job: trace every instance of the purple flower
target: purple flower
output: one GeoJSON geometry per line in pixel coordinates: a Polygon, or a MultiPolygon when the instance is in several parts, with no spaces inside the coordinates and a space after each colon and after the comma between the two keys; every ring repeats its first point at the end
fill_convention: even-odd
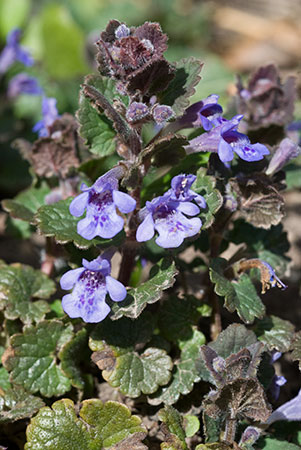
{"type": "Polygon", "coordinates": [[[153,118],[156,123],[160,125],[163,124],[169,120],[174,116],[174,113],[171,107],[166,105],[157,105],[153,110],[153,118]]]}
{"type": "Polygon", "coordinates": [[[36,78],[30,76],[25,73],[20,73],[11,79],[8,86],[8,96],[12,98],[17,96],[21,94],[38,95],[42,95],[42,90],[36,78]]]}
{"type": "Polygon", "coordinates": [[[0,55],[0,74],[6,72],[9,68],[15,61],[19,61],[25,65],[25,66],[29,66],[33,65],[33,60],[31,56],[27,50],[22,47],[19,43],[21,34],[21,30],[17,29],[13,29],[7,36],[7,43],[0,55]]]}
{"type": "Polygon", "coordinates": [[[149,111],[148,107],[144,103],[138,102],[132,102],[130,106],[128,108],[126,113],[126,117],[128,121],[128,122],[133,123],[141,121],[143,119],[149,115],[149,111]]]}
{"type": "Polygon", "coordinates": [[[258,260],[262,263],[260,268],[261,272],[261,281],[263,285],[263,291],[265,291],[265,289],[269,289],[271,287],[277,287],[283,289],[281,290],[285,290],[287,287],[276,275],[274,270],[271,265],[264,261],[262,261],[258,260]]]}
{"type": "Polygon", "coordinates": [[[184,238],[196,235],[200,230],[202,223],[199,218],[188,219],[184,214],[191,216],[198,214],[199,210],[198,206],[190,202],[184,201],[178,201],[172,200],[169,192],[162,196],[154,199],[150,202],[146,202],[146,206],[142,213],[144,219],[137,229],[136,238],[138,242],[148,241],[153,237],[156,229],[159,235],[156,240],[157,245],[166,248],[172,248],[179,247],[183,242],[184,238]]]}
{"type": "Polygon", "coordinates": [[[206,208],[206,202],[203,196],[196,193],[190,189],[192,185],[196,179],[196,176],[191,174],[185,175],[186,174],[181,174],[174,177],[171,181],[171,188],[168,192],[170,195],[171,200],[183,202],[189,202],[193,200],[202,208],[206,208]]]}
{"type": "Polygon", "coordinates": [[[277,421],[287,420],[288,421],[300,421],[301,419],[301,390],[300,390],[297,396],[288,402],[287,402],[278,408],[272,413],[267,422],[269,425],[277,421]]]}
{"type": "Polygon", "coordinates": [[[59,116],[58,111],[56,107],[56,100],[55,98],[51,98],[43,97],[42,104],[42,114],[43,118],[41,121],[37,122],[33,128],[33,131],[39,133],[39,137],[45,137],[49,136],[49,129],[48,129],[59,116]]]}
{"type": "Polygon", "coordinates": [[[183,116],[175,122],[178,122],[178,129],[184,128],[199,127],[203,127],[205,131],[211,130],[216,123],[216,119],[221,115],[223,111],[222,107],[218,103],[218,95],[213,94],[202,100],[194,104],[187,108],[183,116]]]}
{"type": "Polygon", "coordinates": [[[292,159],[297,157],[301,153],[301,148],[294,142],[290,138],[285,138],[280,142],[279,146],[273,156],[266,171],[266,175],[270,175],[282,169],[282,167],[292,159]]]}
{"type": "Polygon", "coordinates": [[[274,375],[269,387],[270,392],[274,401],[277,401],[279,397],[280,393],[280,387],[282,387],[287,381],[285,377],[284,376],[280,376],[274,375]]]}
{"type": "Polygon", "coordinates": [[[234,156],[234,151],[242,159],[249,162],[259,161],[259,160],[263,159],[263,156],[269,154],[269,150],[263,145],[259,143],[251,144],[249,138],[245,135],[236,130],[243,116],[242,115],[238,115],[229,120],[222,118],[219,119],[220,124],[218,125],[209,132],[201,135],[190,141],[189,145],[186,148],[188,154],[203,151],[217,152],[221,161],[226,163],[232,160],[234,156]]]}
{"type": "Polygon", "coordinates": [[[121,213],[128,213],[134,210],[137,202],[128,194],[118,191],[118,181],[114,175],[116,169],[113,169],[104,175],[98,178],[94,184],[89,188],[83,183],[80,189],[84,192],[78,196],[71,202],[69,210],[72,215],[76,217],[81,217],[86,209],[86,217],[79,221],[77,225],[77,233],[86,239],[90,240],[97,236],[108,239],[113,237],[123,229],[124,224],[124,220],[116,211],[116,206],[121,213]]]}
{"type": "Polygon", "coordinates": [[[111,270],[110,258],[103,255],[89,262],[85,259],[82,260],[83,267],[71,270],[65,273],[60,280],[61,287],[65,290],[73,289],[72,293],[65,295],[62,300],[62,306],[65,312],[72,318],[76,318],[81,317],[85,322],[92,323],[100,322],[107,316],[110,311],[110,307],[105,302],[107,292],[112,300],[118,302],[123,300],[126,296],[126,290],[122,283],[121,283],[110,276],[111,270]]]}

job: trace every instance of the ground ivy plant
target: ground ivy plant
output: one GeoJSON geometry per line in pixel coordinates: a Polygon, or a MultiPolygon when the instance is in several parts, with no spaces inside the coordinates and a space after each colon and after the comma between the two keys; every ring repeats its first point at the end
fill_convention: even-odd
{"type": "MultiPolygon", "coordinates": [[[[298,136],[292,124],[296,82],[292,76],[282,83],[274,64],[255,70],[246,86],[238,80],[236,95],[225,115],[217,95],[208,91],[208,97],[191,104],[190,99],[201,79],[202,62],[191,57],[172,64],[164,57],[168,41],[159,24],[148,22],[135,28],[112,19],[96,43],[97,72],[84,78],[80,88],[79,105],[75,116],[57,111],[56,99],[46,97],[36,79],[22,72],[9,80],[8,91],[11,98],[23,92],[42,96],[42,118],[33,129],[39,136],[33,143],[20,139],[14,144],[31,166],[32,185],[14,198],[3,201],[3,207],[13,218],[13,224],[29,237],[38,232],[46,239],[40,270],[21,264],[0,263],[0,301],[1,317],[0,420],[3,425],[1,448],[96,450],[105,449],[245,449],[300,449],[301,394],[277,407],[279,392],[286,379],[273,367],[284,352],[293,360],[301,361],[301,335],[291,322],[266,313],[266,291],[272,287],[285,306],[289,245],[282,223],[285,207],[282,191],[286,188],[285,165],[299,154],[298,136]],[[280,431],[282,422],[292,421],[289,434],[280,431]]],[[[13,30],[0,57],[1,75],[17,61],[25,66],[35,64],[30,55],[19,43],[20,30],[13,30]]]]}

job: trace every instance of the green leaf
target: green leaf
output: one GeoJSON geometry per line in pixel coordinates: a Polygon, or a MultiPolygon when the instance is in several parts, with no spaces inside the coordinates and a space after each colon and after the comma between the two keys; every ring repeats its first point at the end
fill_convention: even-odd
{"type": "Polygon", "coordinates": [[[46,183],[42,183],[40,187],[35,187],[33,186],[17,195],[14,200],[3,200],[2,203],[3,208],[8,212],[9,212],[12,217],[23,220],[27,222],[34,223],[34,214],[37,212],[38,208],[44,204],[44,200],[46,195],[50,193],[50,190],[46,183]]]}
{"type": "Polygon", "coordinates": [[[222,425],[223,423],[221,419],[221,418],[214,419],[206,414],[207,413],[203,412],[203,421],[204,433],[206,438],[206,442],[211,443],[215,442],[219,440],[222,429],[222,425]]]}
{"type": "Polygon", "coordinates": [[[212,177],[206,175],[206,169],[200,168],[197,173],[197,178],[191,188],[192,190],[201,195],[205,198],[207,206],[205,210],[201,209],[200,217],[203,224],[201,229],[205,229],[212,225],[214,219],[214,215],[221,207],[223,202],[223,198],[220,192],[215,188],[216,180],[212,177]]]}
{"type": "Polygon", "coordinates": [[[203,65],[199,60],[192,57],[180,60],[175,64],[176,68],[175,75],[168,87],[163,93],[159,95],[159,102],[162,104],[168,105],[172,107],[176,115],[182,115],[184,111],[189,105],[189,97],[195,93],[195,87],[199,82],[201,78],[199,75],[203,65]]]}
{"type": "Polygon", "coordinates": [[[291,348],[293,350],[291,355],[294,362],[295,360],[299,361],[299,368],[301,371],[301,331],[297,333],[296,332],[291,348]]]}
{"type": "Polygon", "coordinates": [[[3,362],[4,366],[10,373],[11,382],[21,385],[31,393],[39,392],[46,397],[59,396],[71,389],[71,382],[64,374],[58,361],[57,354],[63,345],[71,339],[72,335],[72,324],[66,325],[57,320],[40,322],[37,326],[27,327],[23,334],[17,334],[11,337],[10,346],[6,351],[3,357],[3,362]]]}
{"type": "Polygon", "coordinates": [[[61,244],[64,244],[68,242],[73,242],[78,248],[85,249],[97,245],[103,248],[113,245],[119,246],[124,236],[123,232],[119,233],[114,239],[103,239],[98,237],[91,240],[87,240],[81,237],[77,232],[77,224],[81,218],[77,218],[71,215],[69,211],[69,206],[73,198],[68,198],[70,199],[63,200],[51,205],[45,205],[40,208],[35,216],[36,223],[39,229],[44,235],[54,237],[56,241],[61,244]]]}
{"type": "Polygon", "coordinates": [[[81,368],[82,364],[86,362],[88,366],[90,359],[90,352],[88,348],[88,335],[86,329],[82,329],[68,342],[64,346],[60,352],[59,357],[61,361],[61,368],[65,375],[70,379],[73,386],[79,389],[84,389],[85,385],[85,380],[81,368]]]}
{"type": "Polygon", "coordinates": [[[168,385],[161,388],[159,390],[154,396],[150,396],[148,400],[150,404],[157,405],[163,402],[168,405],[171,405],[177,402],[181,394],[186,395],[191,392],[195,383],[200,380],[200,378],[196,366],[196,361],[200,351],[200,347],[205,343],[205,336],[200,332],[196,330],[193,330],[193,334],[191,338],[182,342],[180,346],[181,354],[179,361],[175,363],[171,381],[168,385]]]}
{"type": "Polygon", "coordinates": [[[183,146],[188,144],[187,140],[184,136],[175,134],[167,134],[166,136],[160,137],[151,144],[144,148],[139,155],[139,162],[140,164],[151,158],[160,158],[160,163],[159,165],[170,164],[171,154],[173,159],[178,155],[183,158],[187,155],[183,147],[183,146]]]}
{"type": "MultiPolygon", "coordinates": [[[[80,419],[76,416],[74,403],[69,399],[63,399],[56,402],[51,407],[45,407],[40,410],[37,416],[32,419],[26,431],[27,439],[25,446],[25,450],[55,450],[59,449],[70,450],[99,450],[113,446],[118,443],[125,442],[129,437],[136,438],[136,441],[144,439],[146,432],[145,428],[141,426],[141,420],[136,416],[132,416],[129,410],[125,405],[111,401],[104,403],[97,399],[85,400],[80,411],[80,419]]],[[[117,445],[117,448],[122,448],[117,445]]]]}
{"type": "Polygon", "coordinates": [[[294,334],[295,327],[290,322],[275,316],[267,316],[256,323],[255,331],[257,335],[259,340],[263,342],[269,351],[276,350],[282,352],[287,352],[291,345],[294,334]]]}
{"type": "MultiPolygon", "coordinates": [[[[182,418],[180,414],[176,409],[171,406],[166,405],[164,408],[160,410],[158,414],[159,420],[165,424],[168,431],[167,435],[164,433],[169,445],[172,443],[179,446],[175,447],[176,448],[186,450],[188,450],[185,440],[185,436],[186,437],[182,422],[182,418]]],[[[167,447],[161,446],[162,449],[167,447]]]]}
{"type": "Polygon", "coordinates": [[[284,440],[280,440],[268,437],[261,437],[257,443],[256,442],[256,447],[263,450],[300,450],[300,446],[290,443],[289,442],[284,440]]]}
{"type": "MultiPolygon", "coordinates": [[[[110,120],[104,114],[100,114],[92,105],[90,100],[81,91],[79,103],[79,109],[77,112],[77,118],[80,124],[79,133],[85,140],[91,153],[101,157],[111,154],[115,151],[116,145],[115,137],[116,133],[110,120]]],[[[99,90],[106,98],[112,102],[116,98],[122,97],[115,91],[115,82],[111,79],[102,77],[98,75],[93,75],[86,78],[85,82],[99,90]]]]}
{"type": "Polygon", "coordinates": [[[8,389],[5,393],[0,391],[0,423],[2,424],[30,417],[37,412],[40,408],[44,406],[44,402],[38,397],[31,395],[27,392],[21,387],[17,386],[12,389],[8,389]]]}
{"type": "Polygon", "coordinates": [[[67,80],[74,77],[82,74],[87,71],[87,67],[84,63],[83,55],[85,43],[84,36],[82,31],[73,19],[68,9],[64,6],[58,3],[52,3],[44,6],[40,20],[40,25],[43,54],[42,59],[45,65],[46,72],[52,77],[63,80],[67,80]]]}
{"type": "Polygon", "coordinates": [[[0,367],[0,393],[2,389],[4,391],[5,391],[9,389],[11,386],[10,382],[9,381],[9,374],[4,367],[0,367]]]}
{"type": "Polygon", "coordinates": [[[199,431],[200,427],[200,422],[197,416],[191,415],[185,415],[184,418],[184,426],[186,437],[188,437],[188,438],[193,436],[199,431]]]}
{"type": "Polygon", "coordinates": [[[233,450],[233,448],[232,444],[228,444],[224,442],[215,442],[211,443],[205,444],[200,444],[194,449],[197,450],[233,450]]]}
{"type": "Polygon", "coordinates": [[[113,322],[109,319],[105,320],[96,327],[91,335],[89,346],[93,352],[92,359],[102,371],[103,378],[113,387],[118,387],[120,391],[124,394],[134,398],[139,396],[141,393],[150,394],[156,392],[159,386],[167,384],[171,375],[172,363],[171,358],[167,355],[165,350],[149,347],[145,349],[142,354],[142,349],[151,337],[153,329],[153,324],[152,315],[145,313],[134,321],[124,318],[113,322]],[[134,349],[138,347],[141,353],[134,349]]]}
{"type": "Polygon", "coordinates": [[[172,342],[178,342],[192,336],[192,326],[197,324],[198,321],[202,315],[201,312],[202,305],[199,300],[192,296],[180,298],[171,294],[163,303],[161,307],[158,322],[159,327],[162,334],[165,338],[172,342]]]}
{"type": "Polygon", "coordinates": [[[257,293],[255,288],[250,278],[247,274],[243,274],[237,281],[230,282],[223,274],[228,262],[222,258],[217,258],[212,261],[212,264],[210,270],[210,279],[215,285],[214,290],[216,294],[225,298],[224,306],[231,312],[237,311],[240,318],[247,323],[252,323],[256,317],[258,318],[262,318],[265,312],[265,307],[257,293]]]}
{"type": "Polygon", "coordinates": [[[157,262],[159,263],[152,267],[148,281],[147,281],[136,288],[130,289],[126,298],[123,302],[112,302],[110,303],[113,313],[112,320],[116,320],[123,316],[129,317],[136,320],[148,304],[152,304],[159,300],[162,296],[163,291],[169,288],[174,284],[177,271],[174,262],[169,258],[165,258],[157,262]]]}
{"type": "Polygon", "coordinates": [[[34,321],[38,322],[43,319],[45,315],[50,309],[48,303],[42,300],[34,301],[32,299],[39,298],[48,299],[55,291],[55,286],[54,282],[41,272],[29,266],[18,264],[14,264],[9,266],[4,265],[0,267],[0,308],[4,310],[4,314],[7,319],[15,319],[19,318],[23,323],[28,324],[34,321]]]}
{"type": "Polygon", "coordinates": [[[251,225],[240,219],[235,221],[233,230],[227,236],[230,241],[239,245],[243,242],[248,246],[247,253],[248,251],[248,257],[254,257],[269,263],[277,273],[281,276],[284,274],[291,259],[284,254],[288,252],[290,246],[287,237],[287,233],[283,231],[283,225],[272,226],[270,230],[259,229],[251,225]]]}

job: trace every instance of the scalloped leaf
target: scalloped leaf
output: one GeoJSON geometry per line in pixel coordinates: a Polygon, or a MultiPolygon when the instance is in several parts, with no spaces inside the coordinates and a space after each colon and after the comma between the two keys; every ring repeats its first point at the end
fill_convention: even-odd
{"type": "Polygon", "coordinates": [[[55,238],[56,242],[63,244],[69,242],[73,242],[79,249],[85,249],[97,245],[103,248],[113,245],[119,246],[124,237],[124,232],[120,232],[117,236],[112,239],[103,239],[98,237],[91,240],[87,240],[81,237],[77,232],[77,223],[82,218],[77,218],[71,215],[69,211],[69,206],[73,198],[69,198],[50,205],[45,205],[40,208],[39,209],[35,216],[35,221],[40,232],[46,236],[50,236],[55,238]]]}
{"type": "Polygon", "coordinates": [[[160,104],[168,105],[172,107],[176,115],[182,115],[184,111],[189,105],[189,99],[195,92],[195,87],[199,82],[201,78],[200,75],[203,65],[201,61],[193,57],[182,59],[175,63],[176,70],[174,77],[165,91],[158,96],[160,104]]]}
{"type": "Polygon", "coordinates": [[[294,335],[295,326],[288,321],[275,316],[267,316],[256,323],[255,331],[257,335],[259,340],[263,342],[269,351],[276,350],[282,352],[287,352],[290,348],[294,335]]]}
{"type": "Polygon", "coordinates": [[[165,426],[163,430],[165,435],[166,442],[161,444],[161,449],[168,449],[173,444],[175,449],[189,450],[185,441],[185,437],[186,437],[182,422],[182,418],[180,414],[176,409],[171,406],[165,405],[164,409],[161,409],[158,414],[159,420],[163,422],[165,426]]]}
{"type": "Polygon", "coordinates": [[[89,345],[93,352],[92,359],[102,371],[103,378],[113,387],[119,388],[122,393],[133,398],[138,397],[141,393],[148,394],[156,392],[159,386],[167,384],[170,380],[172,367],[172,360],[167,354],[165,350],[151,347],[146,348],[142,354],[142,349],[151,338],[153,329],[153,324],[152,315],[145,313],[134,321],[125,318],[112,322],[109,318],[98,325],[92,332],[89,345]],[[141,353],[134,349],[138,347],[141,353]]]}
{"type": "Polygon", "coordinates": [[[110,447],[116,444],[126,441],[129,437],[135,437],[137,441],[144,439],[146,432],[145,428],[141,425],[141,420],[136,416],[132,416],[128,408],[124,405],[117,402],[111,401],[104,403],[97,399],[93,399],[85,400],[80,411],[80,419],[76,416],[74,403],[69,399],[63,399],[56,402],[51,407],[45,407],[40,410],[37,416],[32,419],[26,431],[27,439],[24,450],[46,450],[68,449],[77,450],[99,450],[110,447]]]}
{"type": "Polygon", "coordinates": [[[196,361],[200,351],[200,347],[206,342],[205,336],[200,331],[194,330],[190,339],[182,342],[180,346],[181,354],[179,361],[175,363],[171,381],[168,385],[163,387],[158,390],[155,395],[148,398],[149,403],[153,405],[157,405],[163,402],[168,405],[171,405],[177,402],[181,394],[185,395],[191,392],[195,383],[199,381],[200,379],[196,365],[196,361]]]}
{"type": "Polygon", "coordinates": [[[48,299],[55,291],[55,283],[40,271],[36,270],[29,266],[18,264],[17,263],[9,266],[4,265],[0,266],[0,309],[4,309],[4,314],[7,319],[15,319],[19,318],[23,323],[28,324],[41,321],[50,309],[49,304],[42,300],[32,301],[36,298],[48,299]]]}
{"type": "Polygon", "coordinates": [[[27,392],[20,386],[16,386],[12,389],[9,389],[4,392],[0,392],[0,423],[2,424],[15,421],[26,418],[30,417],[34,414],[41,408],[44,406],[44,402],[38,397],[31,395],[27,392]]]}
{"type": "Polygon", "coordinates": [[[61,368],[64,373],[71,381],[72,385],[78,389],[84,389],[85,385],[85,382],[81,368],[82,364],[86,362],[88,364],[90,360],[90,353],[88,346],[88,335],[86,329],[82,329],[68,342],[64,346],[60,352],[59,357],[61,361],[61,368]]]}
{"type": "Polygon", "coordinates": [[[197,172],[197,178],[191,188],[192,190],[201,195],[205,198],[207,206],[205,210],[201,209],[201,213],[199,217],[201,218],[203,224],[201,229],[205,229],[212,225],[214,218],[214,214],[219,210],[223,203],[223,198],[219,190],[215,188],[216,181],[213,177],[206,175],[206,169],[200,168],[197,172]]]}
{"type": "Polygon", "coordinates": [[[34,215],[37,211],[39,207],[43,205],[44,203],[45,196],[50,193],[50,189],[46,183],[42,183],[40,187],[32,186],[26,190],[18,194],[14,199],[10,199],[4,200],[2,202],[3,209],[9,213],[14,218],[22,220],[30,223],[34,223],[34,215]]]}
{"type": "Polygon", "coordinates": [[[198,321],[202,315],[202,305],[200,301],[193,296],[189,296],[182,298],[172,295],[167,298],[163,303],[160,309],[160,312],[158,320],[158,324],[162,335],[171,342],[178,342],[190,337],[192,334],[192,326],[197,324],[198,321]]]}
{"type": "Polygon", "coordinates": [[[252,323],[255,318],[263,318],[265,311],[265,307],[257,293],[255,288],[250,278],[247,274],[243,274],[237,281],[229,281],[223,274],[227,266],[227,261],[222,258],[216,258],[212,260],[210,271],[210,279],[215,285],[214,290],[217,295],[224,297],[224,306],[231,312],[237,311],[240,318],[246,323],[252,323]]]}
{"type": "MultiPolygon", "coordinates": [[[[93,106],[88,98],[84,95],[82,89],[81,91],[79,102],[79,108],[76,115],[80,125],[79,132],[81,136],[85,139],[90,151],[98,156],[106,156],[111,154],[115,151],[116,145],[115,137],[116,135],[112,122],[107,118],[105,114],[100,114],[93,106]]],[[[115,88],[115,83],[112,79],[103,77],[99,75],[90,75],[85,79],[85,83],[94,87],[98,90],[109,100],[113,102],[114,98],[124,101],[126,100],[118,93],[115,88]]]]}
{"type": "Polygon", "coordinates": [[[271,407],[267,402],[264,390],[260,383],[256,379],[250,378],[246,379],[242,378],[237,378],[237,379],[224,385],[221,389],[210,394],[206,397],[202,404],[205,412],[209,417],[216,419],[220,417],[224,419],[229,418],[250,419],[256,421],[266,422],[271,414],[271,407]]]}
{"type": "Polygon", "coordinates": [[[292,343],[291,348],[293,350],[291,355],[294,362],[295,361],[299,361],[299,368],[301,371],[301,331],[297,333],[296,332],[294,339],[292,343]]]}
{"type": "Polygon", "coordinates": [[[2,358],[3,365],[10,373],[10,378],[12,382],[22,386],[31,393],[39,392],[46,397],[59,396],[71,389],[71,381],[65,376],[57,359],[57,354],[64,344],[72,338],[72,324],[66,325],[57,320],[40,322],[38,325],[26,328],[23,334],[16,334],[11,337],[10,342],[10,346],[5,352],[2,358]]]}
{"type": "Polygon", "coordinates": [[[111,317],[112,321],[124,316],[134,319],[140,316],[140,315],[147,305],[154,303],[162,297],[162,292],[172,286],[175,282],[175,277],[178,272],[173,261],[169,258],[164,258],[152,267],[148,281],[147,281],[136,288],[130,289],[126,298],[123,302],[110,302],[110,305],[114,314],[111,317]]]}

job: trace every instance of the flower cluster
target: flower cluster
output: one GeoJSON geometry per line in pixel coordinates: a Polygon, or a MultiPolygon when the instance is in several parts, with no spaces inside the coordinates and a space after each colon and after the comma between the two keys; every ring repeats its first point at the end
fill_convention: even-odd
{"type": "Polygon", "coordinates": [[[157,125],[162,126],[174,116],[174,112],[170,106],[166,105],[155,104],[150,109],[145,103],[139,102],[132,102],[128,108],[126,112],[126,117],[128,121],[132,124],[142,123],[148,120],[153,119],[157,125]]]}
{"type": "Polygon", "coordinates": [[[116,171],[113,169],[104,175],[98,178],[91,188],[82,183],[81,189],[83,193],[76,197],[70,204],[70,213],[76,217],[81,217],[86,209],[86,217],[82,219],[78,222],[77,229],[78,234],[86,239],[90,240],[97,236],[107,239],[112,238],[122,230],[124,225],[124,220],[116,211],[116,206],[121,213],[128,213],[133,211],[136,206],[136,201],[129,195],[118,190],[118,180],[116,177],[116,171]]]}
{"type": "Polygon", "coordinates": [[[171,189],[162,196],[155,198],[150,202],[146,202],[145,208],[140,212],[143,219],[137,230],[136,238],[138,242],[143,242],[151,239],[157,230],[159,234],[156,240],[157,245],[166,248],[172,248],[179,247],[183,242],[186,237],[191,237],[195,235],[199,232],[202,225],[200,218],[196,218],[188,219],[185,215],[192,216],[199,214],[200,210],[198,206],[191,202],[194,200],[200,207],[205,208],[206,203],[203,197],[197,194],[190,188],[196,178],[194,175],[186,175],[182,174],[173,178],[171,184],[171,189]]]}
{"type": "Polygon", "coordinates": [[[81,317],[86,323],[94,323],[102,321],[110,312],[110,308],[105,301],[107,292],[112,300],[116,302],[124,300],[126,296],[126,290],[122,283],[116,280],[110,275],[111,271],[110,256],[105,253],[90,262],[85,259],[82,260],[83,267],[71,270],[65,273],[60,280],[61,289],[68,290],[73,289],[72,293],[65,295],[62,300],[62,306],[65,312],[72,318],[76,318],[81,317]]]}

